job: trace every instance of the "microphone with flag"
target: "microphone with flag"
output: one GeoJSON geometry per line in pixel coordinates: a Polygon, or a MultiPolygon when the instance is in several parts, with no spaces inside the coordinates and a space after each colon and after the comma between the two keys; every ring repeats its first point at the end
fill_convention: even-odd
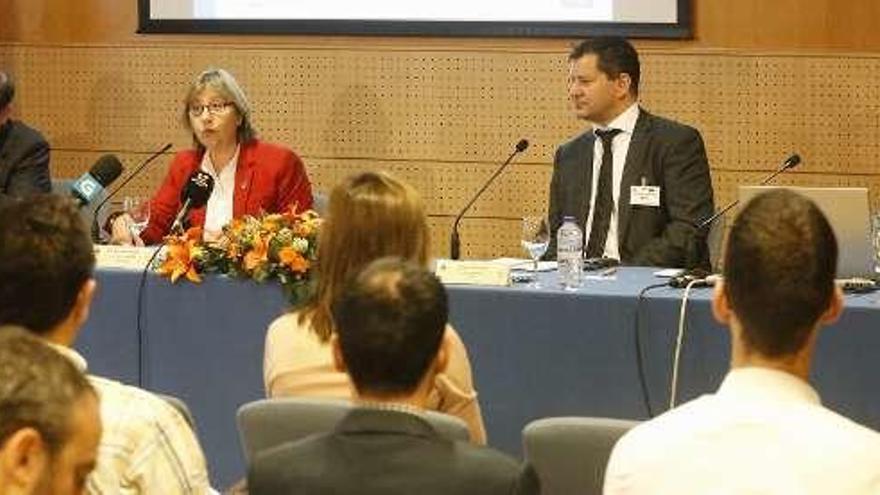
{"type": "Polygon", "coordinates": [[[70,193],[81,208],[89,204],[101,195],[104,190],[108,186],[122,174],[123,167],[117,156],[108,154],[99,158],[91,168],[74,182],[71,187],[70,193]]]}
{"type": "Polygon", "coordinates": [[[171,229],[171,233],[178,234],[182,234],[184,223],[191,210],[205,206],[214,188],[214,180],[211,175],[201,170],[193,171],[181,192],[180,200],[183,204],[172,224],[171,229]]]}
{"type": "Polygon", "coordinates": [[[91,227],[91,231],[93,242],[99,242],[101,238],[99,223],[99,218],[102,207],[112,199],[117,194],[135,177],[150,163],[167,151],[172,147],[172,143],[168,143],[159,150],[152,153],[130,174],[112,191],[98,204],[94,210],[93,218],[91,227]]]}

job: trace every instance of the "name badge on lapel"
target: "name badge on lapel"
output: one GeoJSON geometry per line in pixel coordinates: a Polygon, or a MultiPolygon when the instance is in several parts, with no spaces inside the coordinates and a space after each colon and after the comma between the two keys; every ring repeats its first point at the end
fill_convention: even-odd
{"type": "Polygon", "coordinates": [[[661,188],[658,186],[652,186],[643,185],[639,186],[631,186],[630,195],[630,205],[637,206],[660,207],[660,196],[661,188]]]}

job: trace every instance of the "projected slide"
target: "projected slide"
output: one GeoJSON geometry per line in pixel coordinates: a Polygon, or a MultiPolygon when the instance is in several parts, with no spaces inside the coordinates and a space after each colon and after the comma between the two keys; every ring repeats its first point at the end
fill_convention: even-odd
{"type": "Polygon", "coordinates": [[[142,32],[258,32],[266,33],[289,32],[310,33],[399,34],[550,36],[617,34],[628,36],[686,37],[689,33],[690,11],[689,0],[441,0],[437,1],[407,0],[140,0],[140,27],[142,32]]]}
{"type": "Polygon", "coordinates": [[[575,20],[596,22],[613,20],[612,0],[448,0],[433,2],[402,0],[365,1],[361,0],[293,0],[196,0],[193,11],[195,18],[208,19],[349,19],[415,21],[568,21],[575,20]]]}

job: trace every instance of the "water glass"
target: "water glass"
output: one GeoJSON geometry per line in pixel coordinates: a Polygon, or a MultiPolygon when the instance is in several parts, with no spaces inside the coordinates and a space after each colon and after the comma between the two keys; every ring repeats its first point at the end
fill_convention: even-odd
{"type": "Polygon", "coordinates": [[[125,196],[123,202],[123,210],[130,216],[132,221],[129,225],[129,229],[132,237],[138,237],[147,226],[149,222],[150,214],[150,204],[149,199],[136,196],[125,196]]]}
{"type": "Polygon", "coordinates": [[[522,231],[521,244],[528,254],[533,263],[533,271],[535,275],[534,284],[535,288],[539,285],[537,281],[538,261],[545,253],[548,247],[550,238],[549,228],[546,216],[542,215],[528,215],[523,217],[522,222],[522,231]]]}

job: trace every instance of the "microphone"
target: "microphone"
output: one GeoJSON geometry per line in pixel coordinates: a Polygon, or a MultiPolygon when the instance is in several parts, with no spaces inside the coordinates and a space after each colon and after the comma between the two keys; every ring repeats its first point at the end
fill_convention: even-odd
{"type": "Polygon", "coordinates": [[[108,154],[101,157],[93,164],[91,168],[74,182],[71,187],[70,193],[77,202],[79,207],[81,208],[89,204],[111,183],[121,175],[123,167],[117,156],[108,154]]]}
{"type": "Polygon", "coordinates": [[[200,170],[196,170],[190,176],[187,182],[181,192],[180,199],[183,205],[176,216],[171,227],[171,233],[175,233],[179,234],[183,233],[183,223],[191,210],[195,208],[200,208],[206,204],[213,190],[214,184],[214,180],[212,176],[205,172],[200,170]]]}
{"type": "Polygon", "coordinates": [[[464,215],[488,187],[511,162],[516,155],[528,149],[529,143],[527,139],[520,139],[515,146],[515,149],[494,173],[485,183],[455,218],[450,238],[450,258],[457,261],[460,257],[460,238],[458,230],[458,226],[464,215]]]}
{"type": "Polygon", "coordinates": [[[136,176],[150,163],[172,147],[172,143],[168,143],[159,150],[151,154],[148,158],[135,168],[133,172],[98,204],[94,211],[91,228],[92,237],[94,242],[98,242],[100,239],[99,214],[102,207],[112,198],[129,182],[136,176]]]}
{"type": "MultiPolygon", "coordinates": [[[[795,153],[788,157],[778,169],[766,177],[759,183],[759,187],[765,185],[782,173],[787,170],[795,167],[801,163],[801,157],[795,153]]],[[[739,199],[736,199],[720,210],[700,223],[697,227],[700,230],[706,229],[711,226],[714,222],[732,208],[739,204],[739,199]]]]}
{"type": "MultiPolygon", "coordinates": [[[[686,285],[690,278],[704,278],[710,274],[704,267],[706,255],[704,255],[705,239],[711,226],[720,218],[739,203],[739,198],[728,204],[722,209],[695,225],[696,229],[691,238],[694,244],[688,254],[693,257],[686,262],[687,271],[679,276],[670,279],[670,283],[673,287],[686,285]]],[[[796,153],[789,156],[780,167],[762,180],[758,185],[763,186],[767,184],[780,174],[799,165],[801,161],[801,156],[796,153]]]]}

